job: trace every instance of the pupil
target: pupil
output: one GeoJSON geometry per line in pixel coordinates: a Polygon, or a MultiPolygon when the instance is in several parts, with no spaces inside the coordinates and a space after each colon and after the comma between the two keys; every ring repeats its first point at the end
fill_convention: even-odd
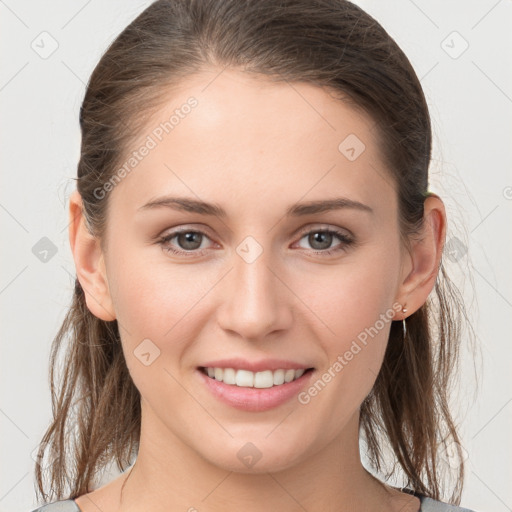
{"type": "Polygon", "coordinates": [[[321,246],[319,249],[328,248],[330,245],[332,234],[323,232],[318,232],[311,235],[310,236],[310,242],[312,246],[319,241],[321,246]],[[323,236],[327,238],[327,241],[322,241],[323,236]]]}
{"type": "Polygon", "coordinates": [[[187,232],[188,233],[184,233],[180,234],[180,245],[185,248],[188,249],[195,249],[199,247],[200,245],[200,241],[198,245],[197,243],[197,239],[194,243],[194,237],[201,235],[199,233],[187,232]],[[181,241],[182,242],[181,238],[184,238],[184,242],[182,245],[181,241]],[[188,245],[192,243],[192,246],[188,245]]]}

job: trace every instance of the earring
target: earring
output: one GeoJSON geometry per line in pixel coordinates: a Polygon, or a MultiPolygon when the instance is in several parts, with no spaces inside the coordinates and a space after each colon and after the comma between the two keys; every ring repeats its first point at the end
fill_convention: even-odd
{"type": "MultiPolygon", "coordinates": [[[[405,342],[407,330],[406,325],[405,316],[402,321],[403,327],[403,339],[405,342]]],[[[408,310],[404,307],[402,307],[403,314],[404,313],[408,312],[406,311],[408,310]]]]}

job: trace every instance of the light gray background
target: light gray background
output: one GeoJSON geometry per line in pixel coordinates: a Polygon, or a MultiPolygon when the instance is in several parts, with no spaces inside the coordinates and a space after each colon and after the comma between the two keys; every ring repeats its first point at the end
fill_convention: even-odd
{"type": "MultiPolygon", "coordinates": [[[[0,418],[0,511],[27,511],[36,507],[33,478],[34,461],[30,458],[50,420],[51,409],[47,375],[50,344],[62,321],[71,297],[74,269],[67,236],[67,200],[74,187],[79,150],[78,112],[88,77],[108,44],[150,2],[129,0],[52,1],[48,2],[0,0],[2,65],[0,72],[0,104],[2,124],[0,217],[2,237],[0,292],[2,331],[0,418]],[[46,236],[58,251],[44,262],[32,250],[46,236]],[[49,56],[39,54],[50,51],[54,43],[59,47],[49,56]]],[[[433,121],[435,145],[430,188],[444,199],[449,217],[448,241],[456,237],[462,242],[444,256],[450,272],[467,297],[471,322],[477,334],[477,359],[474,364],[470,349],[463,350],[463,370],[454,403],[467,455],[467,478],[461,504],[481,512],[512,510],[511,430],[512,408],[510,317],[512,304],[510,231],[512,202],[511,148],[512,138],[512,0],[492,0],[447,2],[419,0],[361,0],[356,2],[382,23],[410,58],[425,89],[433,121]],[[479,377],[479,389],[475,389],[475,370],[479,377]],[[465,255],[461,243],[469,249],[465,255]]]]}

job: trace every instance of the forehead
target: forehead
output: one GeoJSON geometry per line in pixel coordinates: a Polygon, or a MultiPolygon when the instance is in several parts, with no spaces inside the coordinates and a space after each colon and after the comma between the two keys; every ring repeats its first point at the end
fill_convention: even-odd
{"type": "Polygon", "coordinates": [[[186,78],[176,87],[164,94],[159,108],[148,121],[122,163],[129,172],[113,190],[111,200],[124,202],[129,214],[156,195],[166,193],[194,196],[219,202],[234,197],[244,201],[246,195],[259,198],[262,204],[266,201],[276,205],[282,197],[287,206],[301,199],[316,199],[334,191],[378,208],[378,203],[393,193],[393,184],[384,169],[377,146],[377,128],[371,118],[338,99],[329,90],[306,83],[277,82],[238,71],[227,70],[206,70],[186,78]]]}

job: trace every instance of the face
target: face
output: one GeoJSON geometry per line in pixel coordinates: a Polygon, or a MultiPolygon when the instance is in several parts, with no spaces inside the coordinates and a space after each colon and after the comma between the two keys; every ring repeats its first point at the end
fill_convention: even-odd
{"type": "Polygon", "coordinates": [[[226,69],[223,73],[205,71],[191,77],[169,95],[127,156],[126,176],[110,190],[105,268],[111,300],[120,329],[127,365],[142,398],[144,428],[159,440],[163,452],[180,442],[214,465],[233,471],[274,471],[298,464],[327,446],[341,435],[372,388],[383,359],[401,279],[402,257],[399,239],[396,192],[378,150],[376,128],[372,120],[320,88],[304,83],[275,83],[226,69]],[[257,381],[264,386],[279,382],[281,372],[269,374],[265,369],[311,369],[296,381],[260,388],[243,387],[253,375],[236,369],[258,369],[257,381]],[[211,364],[228,369],[226,379],[238,377],[242,386],[220,382],[205,375],[199,368],[211,364]],[[164,200],[166,196],[213,205],[217,208],[178,207],[179,203],[164,200]],[[244,454],[262,458],[251,468],[244,454]],[[311,207],[323,201],[334,201],[329,209],[311,207]]]}

